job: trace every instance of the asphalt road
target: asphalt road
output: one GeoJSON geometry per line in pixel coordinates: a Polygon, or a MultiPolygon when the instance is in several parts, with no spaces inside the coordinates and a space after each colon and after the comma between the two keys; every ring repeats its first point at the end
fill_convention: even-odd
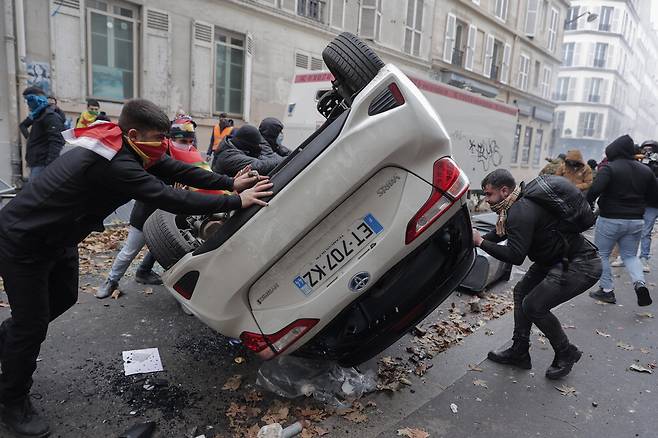
{"type": "MultiPolygon", "coordinates": [[[[546,380],[543,373],[553,358],[551,348],[534,333],[532,351],[534,369],[530,371],[517,371],[486,361],[486,351],[505,345],[511,334],[511,314],[488,322],[460,344],[432,358],[433,366],[423,378],[409,377],[413,384],[395,393],[379,392],[365,397],[374,406],[366,411],[368,420],[356,423],[334,414],[318,423],[334,437],[394,437],[399,429],[412,428],[427,431],[431,437],[454,437],[502,436],[595,437],[656,436],[656,375],[628,370],[633,362],[648,368],[658,357],[656,319],[637,312],[653,312],[656,305],[639,309],[624,270],[618,268],[618,306],[597,304],[584,294],[556,311],[573,341],[586,352],[569,377],[558,383],[546,380]],[[555,389],[563,384],[566,395],[555,389]],[[454,414],[450,404],[458,406],[454,414]]],[[[125,294],[117,300],[98,300],[88,293],[81,293],[78,304],[52,324],[41,353],[33,391],[36,406],[50,417],[55,437],[113,437],[134,424],[150,420],[158,422],[155,437],[232,436],[236,420],[229,406],[243,406],[245,393],[254,390],[259,361],[239,347],[182,312],[173,298],[159,286],[147,291],[127,276],[122,285],[125,294]],[[121,352],[125,350],[158,347],[165,371],[150,375],[124,376],[121,352]],[[242,375],[240,393],[221,389],[232,375],[242,375]]],[[[294,409],[323,409],[317,402],[302,398],[290,402],[291,416],[294,409]]],[[[281,398],[265,392],[260,400],[251,404],[264,412],[281,398]]],[[[381,355],[404,357],[405,338],[381,355]]],[[[81,283],[98,284],[102,273],[85,274],[81,283]]],[[[361,370],[376,369],[377,359],[363,365],[361,370]]],[[[514,281],[496,286],[497,292],[511,288],[514,281]]],[[[458,295],[436,311],[447,312],[458,295]]],[[[8,308],[0,308],[0,319],[9,315],[8,308]]],[[[648,275],[649,283],[656,283],[656,272],[648,275]]],[[[0,436],[13,436],[0,426],[0,436]]]]}

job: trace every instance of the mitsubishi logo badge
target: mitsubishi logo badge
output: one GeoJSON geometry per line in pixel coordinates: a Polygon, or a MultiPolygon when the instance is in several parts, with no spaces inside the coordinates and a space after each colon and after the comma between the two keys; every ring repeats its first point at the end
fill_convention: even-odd
{"type": "Polygon", "coordinates": [[[348,285],[349,289],[355,292],[360,292],[366,287],[369,282],[370,278],[370,274],[367,272],[359,272],[352,277],[348,285]]]}

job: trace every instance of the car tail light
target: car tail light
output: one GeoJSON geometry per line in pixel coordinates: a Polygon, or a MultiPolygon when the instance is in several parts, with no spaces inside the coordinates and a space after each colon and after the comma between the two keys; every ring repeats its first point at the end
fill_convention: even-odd
{"type": "Polygon", "coordinates": [[[405,99],[396,83],[390,83],[388,87],[375,97],[369,106],[368,111],[368,116],[379,114],[399,106],[405,103],[405,99]]]}
{"type": "Polygon", "coordinates": [[[199,271],[190,271],[180,278],[173,287],[182,297],[188,300],[190,300],[193,293],[197,283],[199,276],[199,271]]]}
{"type": "Polygon", "coordinates": [[[408,224],[406,232],[405,244],[409,244],[427,229],[465,193],[470,185],[467,177],[463,171],[456,165],[452,159],[446,157],[438,160],[434,163],[433,170],[433,188],[429,198],[408,224]]]}
{"type": "Polygon", "coordinates": [[[311,329],[320,321],[317,319],[299,319],[278,332],[269,335],[265,335],[258,333],[244,332],[239,336],[244,345],[249,349],[257,353],[262,359],[271,359],[284,351],[311,329]]]}

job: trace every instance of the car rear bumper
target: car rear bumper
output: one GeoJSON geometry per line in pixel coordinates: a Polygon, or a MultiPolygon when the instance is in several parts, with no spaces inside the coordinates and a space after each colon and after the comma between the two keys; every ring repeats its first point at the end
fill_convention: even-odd
{"type": "Polygon", "coordinates": [[[473,265],[475,256],[472,244],[471,223],[467,208],[463,207],[449,221],[422,244],[392,268],[365,294],[348,307],[312,339],[293,354],[302,356],[337,360],[342,366],[351,366],[366,361],[392,344],[428,315],[456,289],[473,265]]]}

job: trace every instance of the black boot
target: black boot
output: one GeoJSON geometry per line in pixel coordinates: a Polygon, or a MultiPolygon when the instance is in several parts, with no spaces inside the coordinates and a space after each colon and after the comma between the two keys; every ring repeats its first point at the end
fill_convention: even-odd
{"type": "Polygon", "coordinates": [[[2,418],[5,424],[13,431],[21,435],[35,437],[46,437],[50,432],[50,428],[46,419],[38,414],[32,405],[29,396],[12,403],[3,403],[2,418]]]}
{"type": "Polygon", "coordinates": [[[546,372],[546,376],[548,379],[555,380],[563,377],[569,374],[574,364],[580,360],[582,353],[574,344],[567,344],[567,346],[556,351],[554,359],[551,365],[546,372]]]}
{"type": "Polygon", "coordinates": [[[137,270],[136,272],[135,279],[138,283],[150,285],[160,285],[163,283],[161,277],[157,274],[151,270],[145,271],[137,270]]]}
{"type": "Polygon", "coordinates": [[[501,364],[509,365],[524,369],[532,369],[531,358],[529,354],[529,343],[514,341],[513,345],[509,348],[502,350],[488,352],[488,359],[501,364]]]}

